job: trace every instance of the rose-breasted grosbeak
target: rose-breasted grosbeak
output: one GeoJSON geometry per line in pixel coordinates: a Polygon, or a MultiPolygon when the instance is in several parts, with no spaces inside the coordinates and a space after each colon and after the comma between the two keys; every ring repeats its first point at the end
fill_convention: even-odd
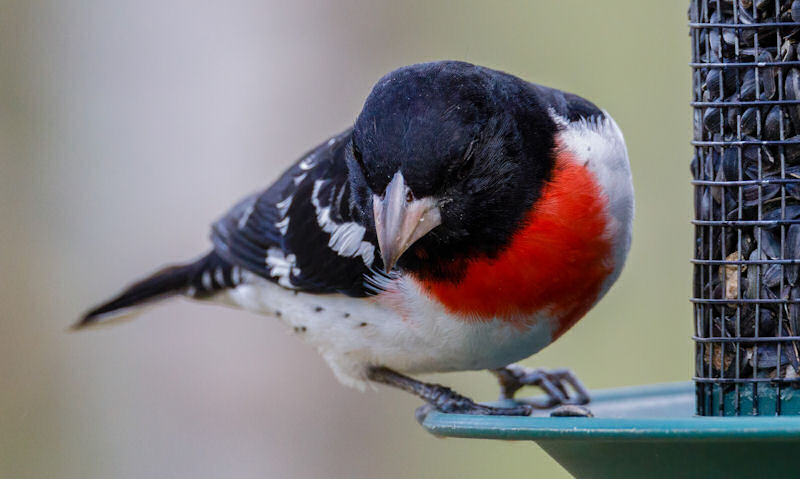
{"type": "Polygon", "coordinates": [[[509,74],[462,62],[445,61],[403,67],[378,80],[353,126],[310,151],[267,189],[243,199],[212,227],[213,250],[196,261],[164,269],[124,290],[119,296],[91,311],[75,326],[82,327],[120,316],[134,306],[175,295],[220,302],[279,318],[320,351],[342,383],[362,387],[371,380],[411,391],[441,411],[490,414],[529,414],[532,407],[587,402],[586,392],[569,371],[526,370],[512,364],[537,352],[566,332],[603,296],[621,272],[630,245],[634,194],[623,135],[609,115],[582,97],[526,82],[509,74]],[[546,403],[505,408],[481,406],[443,386],[419,382],[403,374],[490,369],[500,378],[502,394],[510,398],[522,384],[539,385],[548,395],[546,403]]]}

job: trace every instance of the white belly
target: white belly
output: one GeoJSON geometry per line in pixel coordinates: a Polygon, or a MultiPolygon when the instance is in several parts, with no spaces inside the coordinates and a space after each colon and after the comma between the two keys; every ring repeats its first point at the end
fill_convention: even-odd
{"type": "Polygon", "coordinates": [[[499,368],[532,355],[551,342],[554,323],[545,316],[530,318],[523,327],[495,319],[487,321],[469,321],[454,316],[422,294],[414,281],[405,278],[394,281],[389,291],[378,296],[360,299],[337,294],[319,295],[292,291],[258,277],[250,276],[244,284],[220,294],[213,299],[257,313],[277,316],[320,352],[341,382],[360,388],[364,386],[366,369],[370,366],[381,365],[406,373],[420,373],[499,368]]]}

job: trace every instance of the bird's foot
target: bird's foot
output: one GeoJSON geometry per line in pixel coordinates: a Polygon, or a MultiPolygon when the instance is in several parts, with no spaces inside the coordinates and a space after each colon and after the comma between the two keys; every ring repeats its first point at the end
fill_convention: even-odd
{"type": "Polygon", "coordinates": [[[437,397],[430,399],[426,399],[428,402],[416,409],[415,414],[417,421],[421,424],[430,412],[435,411],[452,414],[489,415],[520,416],[527,416],[532,413],[533,407],[527,404],[522,404],[518,406],[506,407],[500,407],[488,406],[477,403],[470,399],[457,393],[446,387],[438,385],[429,385],[440,389],[432,392],[432,395],[437,397]]]}
{"type": "Polygon", "coordinates": [[[370,380],[403,389],[425,400],[428,404],[417,409],[416,414],[417,421],[422,422],[429,412],[434,409],[444,413],[482,415],[495,415],[526,416],[531,414],[533,407],[527,404],[509,407],[496,407],[479,404],[470,399],[455,392],[451,389],[441,385],[422,382],[409,377],[384,367],[374,367],[369,369],[367,373],[370,380]]]}
{"type": "Polygon", "coordinates": [[[507,407],[500,407],[488,406],[477,403],[470,399],[455,392],[447,387],[439,385],[430,385],[433,389],[429,397],[428,402],[432,407],[441,412],[455,414],[493,415],[525,416],[531,414],[532,410],[531,406],[526,404],[517,406],[507,407]]]}
{"type": "Polygon", "coordinates": [[[573,373],[568,369],[547,370],[543,369],[529,369],[514,364],[492,371],[498,378],[501,390],[500,399],[513,399],[518,390],[527,385],[540,387],[548,397],[541,401],[526,400],[526,404],[539,409],[545,409],[560,405],[583,405],[589,403],[590,399],[588,391],[573,373]]]}

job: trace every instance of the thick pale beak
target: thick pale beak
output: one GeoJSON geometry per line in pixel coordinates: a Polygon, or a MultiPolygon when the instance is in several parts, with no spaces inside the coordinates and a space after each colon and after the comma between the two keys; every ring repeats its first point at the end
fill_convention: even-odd
{"type": "Polygon", "coordinates": [[[441,223],[441,214],[436,200],[429,197],[418,199],[413,199],[401,173],[398,171],[387,187],[383,198],[376,195],[373,198],[373,210],[378,240],[385,271],[389,272],[403,253],[415,242],[441,223]]]}

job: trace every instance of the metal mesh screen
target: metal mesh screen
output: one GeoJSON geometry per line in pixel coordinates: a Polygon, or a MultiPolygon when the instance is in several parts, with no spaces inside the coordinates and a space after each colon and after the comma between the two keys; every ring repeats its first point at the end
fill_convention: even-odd
{"type": "Polygon", "coordinates": [[[689,11],[692,55],[694,133],[693,138],[694,231],[693,292],[696,356],[697,413],[703,415],[800,414],[800,364],[798,352],[800,341],[800,115],[800,0],[692,0],[689,11]]]}

